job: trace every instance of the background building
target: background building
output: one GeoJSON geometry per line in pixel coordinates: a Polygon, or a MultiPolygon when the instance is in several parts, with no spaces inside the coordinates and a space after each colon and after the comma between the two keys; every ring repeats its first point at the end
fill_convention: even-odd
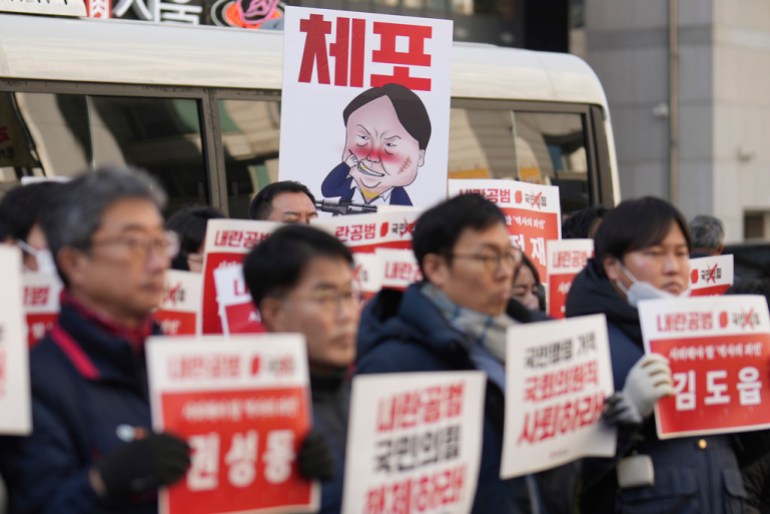
{"type": "Polygon", "coordinates": [[[714,214],[725,221],[728,242],[770,236],[770,2],[765,0],[647,0],[585,0],[585,25],[574,47],[592,66],[602,81],[609,101],[614,126],[622,193],[624,197],[652,194],[672,199],[688,217],[701,213],[714,214]]]}

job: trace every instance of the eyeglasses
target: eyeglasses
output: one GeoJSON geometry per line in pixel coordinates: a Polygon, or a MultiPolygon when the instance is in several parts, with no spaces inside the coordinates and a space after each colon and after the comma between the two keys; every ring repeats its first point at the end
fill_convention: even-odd
{"type": "Polygon", "coordinates": [[[510,250],[502,253],[492,252],[465,254],[451,253],[447,255],[452,258],[462,258],[475,260],[482,263],[482,265],[487,271],[492,272],[499,270],[503,262],[507,268],[513,269],[521,263],[522,259],[522,253],[520,249],[516,248],[511,248],[510,250]]]}
{"type": "Polygon", "coordinates": [[[122,236],[91,242],[91,247],[104,246],[120,245],[125,247],[132,258],[140,260],[146,260],[150,254],[151,251],[171,258],[175,257],[179,251],[179,238],[177,233],[173,231],[165,231],[161,237],[151,237],[135,235],[127,236],[122,236]]]}
{"type": "Polygon", "coordinates": [[[342,291],[328,290],[318,291],[306,297],[290,297],[289,299],[293,301],[304,301],[314,303],[321,309],[327,312],[333,312],[337,311],[341,308],[359,307],[363,299],[362,293],[358,290],[348,290],[342,291]]]}

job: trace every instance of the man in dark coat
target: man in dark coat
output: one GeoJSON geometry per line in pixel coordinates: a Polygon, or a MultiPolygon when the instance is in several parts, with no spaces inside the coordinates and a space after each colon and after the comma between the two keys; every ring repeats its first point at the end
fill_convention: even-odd
{"type": "Polygon", "coordinates": [[[188,444],[173,435],[152,432],[144,352],[145,338],[159,330],[148,315],[160,302],[164,289],[164,274],[177,247],[174,237],[164,231],[161,211],[166,199],[157,183],[142,171],[126,169],[102,169],[82,176],[61,187],[43,218],[43,227],[65,289],[61,299],[61,312],[51,332],[30,353],[32,399],[33,433],[29,437],[5,439],[2,452],[2,472],[8,486],[10,513],[157,513],[157,488],[180,480],[190,463],[188,444]]]}
{"type": "Polygon", "coordinates": [[[321,514],[339,513],[342,506],[342,492],[350,394],[347,372],[355,357],[355,342],[360,312],[360,298],[354,287],[353,260],[350,250],[333,236],[316,228],[299,225],[290,225],[279,229],[252,250],[244,261],[244,278],[268,332],[296,332],[306,336],[313,408],[313,430],[303,446],[303,452],[309,439],[317,448],[305,451],[305,464],[300,463],[300,472],[322,478],[321,514]]]}
{"type": "Polygon", "coordinates": [[[404,293],[383,290],[366,306],[359,331],[357,373],[419,372],[467,370],[483,370],[488,376],[484,409],[482,452],[477,490],[473,507],[475,513],[572,512],[576,475],[571,466],[536,476],[507,480],[500,479],[504,410],[505,373],[504,364],[506,329],[511,325],[546,319],[543,315],[528,310],[510,298],[514,271],[521,262],[521,252],[511,244],[503,213],[494,204],[478,195],[460,195],[427,211],[418,219],[413,236],[413,248],[425,280],[408,288],[404,293]]]}

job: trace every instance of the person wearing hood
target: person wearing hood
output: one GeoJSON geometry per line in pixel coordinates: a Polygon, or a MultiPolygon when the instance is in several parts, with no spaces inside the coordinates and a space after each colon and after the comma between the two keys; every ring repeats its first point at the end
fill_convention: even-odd
{"type": "Polygon", "coordinates": [[[592,459],[584,462],[584,493],[582,501],[584,512],[682,513],[725,514],[744,512],[746,494],[730,436],[691,437],[663,440],[657,439],[653,414],[654,406],[660,398],[673,394],[671,370],[664,356],[645,354],[637,305],[640,300],[678,297],[686,294],[689,281],[689,257],[691,242],[687,222],[676,208],[664,200],[652,197],[623,201],[606,215],[595,236],[595,256],[573,282],[565,304],[567,317],[601,313],[606,314],[616,395],[627,403],[639,424],[639,429],[620,429],[617,458],[610,460],[592,459]]]}
{"type": "Polygon", "coordinates": [[[496,205],[477,194],[464,194],[448,200],[428,210],[417,220],[413,236],[413,250],[425,280],[410,286],[405,292],[382,290],[364,309],[358,340],[357,374],[481,370],[488,376],[484,408],[482,452],[476,494],[472,510],[474,514],[492,514],[572,512],[577,475],[572,465],[524,478],[501,480],[500,475],[504,410],[506,329],[512,325],[548,319],[541,313],[531,311],[510,298],[514,274],[522,259],[521,251],[512,245],[503,214],[496,205]]]}

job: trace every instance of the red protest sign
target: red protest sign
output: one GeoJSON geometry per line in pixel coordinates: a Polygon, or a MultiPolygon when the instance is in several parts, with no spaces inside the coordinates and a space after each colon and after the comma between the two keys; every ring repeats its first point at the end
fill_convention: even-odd
{"type": "Polygon", "coordinates": [[[167,270],[166,275],[166,286],[160,307],[155,312],[153,316],[160,325],[164,335],[191,335],[196,334],[199,314],[201,308],[202,274],[175,270],[167,270]]]}
{"type": "Polygon", "coordinates": [[[402,208],[397,210],[365,214],[316,219],[311,222],[312,225],[325,230],[332,234],[345,244],[355,253],[374,253],[377,248],[411,249],[411,239],[415,223],[421,212],[417,209],[402,208]]]}
{"type": "Polygon", "coordinates": [[[318,486],[301,478],[297,469],[297,457],[301,443],[310,428],[310,403],[304,341],[298,335],[263,335],[256,341],[255,336],[232,338],[207,337],[203,339],[181,338],[172,341],[154,337],[147,343],[154,427],[159,430],[169,430],[185,438],[192,448],[191,465],[183,481],[161,492],[161,512],[171,514],[194,512],[228,513],[249,512],[312,512],[317,508],[318,486]]]}
{"type": "Polygon", "coordinates": [[[548,283],[546,245],[547,241],[561,239],[561,211],[558,187],[509,180],[489,179],[449,179],[448,191],[450,196],[467,193],[477,193],[497,204],[504,214],[512,240],[534,263],[543,282],[548,283]]]}
{"type": "Polygon", "coordinates": [[[690,259],[690,296],[711,296],[724,294],[733,283],[734,279],[733,254],[709,257],[702,257],[690,259]]]}
{"type": "MultiPolygon", "coordinates": [[[[355,376],[353,384],[343,494],[343,514],[409,512],[410,506],[431,505],[436,512],[469,512],[472,507],[480,458],[485,376],[477,371],[463,372],[414,373],[355,376]]],[[[428,511],[414,506],[413,511],[428,511]]]]}
{"type": "Polygon", "coordinates": [[[560,319],[565,317],[565,308],[566,298],[572,283],[577,274],[585,267],[587,261],[593,254],[593,239],[571,239],[569,240],[552,240],[547,242],[548,260],[548,313],[552,318],[560,319]]]}
{"type": "Polygon", "coordinates": [[[23,303],[27,325],[27,342],[31,346],[42,338],[52,327],[59,313],[60,308],[59,301],[62,285],[57,275],[50,273],[26,272],[22,276],[24,290],[23,303]]]}
{"type": "Polygon", "coordinates": [[[666,438],[761,429],[770,426],[770,410],[766,407],[770,399],[770,324],[766,300],[760,296],[736,296],[692,298],[641,302],[639,308],[646,351],[664,355],[669,359],[674,383],[674,397],[660,399],[656,407],[656,418],[659,437],[666,438]]]}
{"type": "Polygon", "coordinates": [[[251,247],[268,237],[280,224],[276,222],[218,219],[208,221],[204,251],[203,288],[201,319],[201,334],[222,334],[226,328],[230,328],[230,333],[236,333],[232,327],[238,327],[242,330],[258,329],[250,323],[256,312],[255,308],[242,319],[225,321],[227,314],[226,305],[247,303],[243,300],[249,296],[241,276],[240,281],[227,281],[218,283],[215,279],[215,271],[235,266],[239,267],[251,247]]]}

